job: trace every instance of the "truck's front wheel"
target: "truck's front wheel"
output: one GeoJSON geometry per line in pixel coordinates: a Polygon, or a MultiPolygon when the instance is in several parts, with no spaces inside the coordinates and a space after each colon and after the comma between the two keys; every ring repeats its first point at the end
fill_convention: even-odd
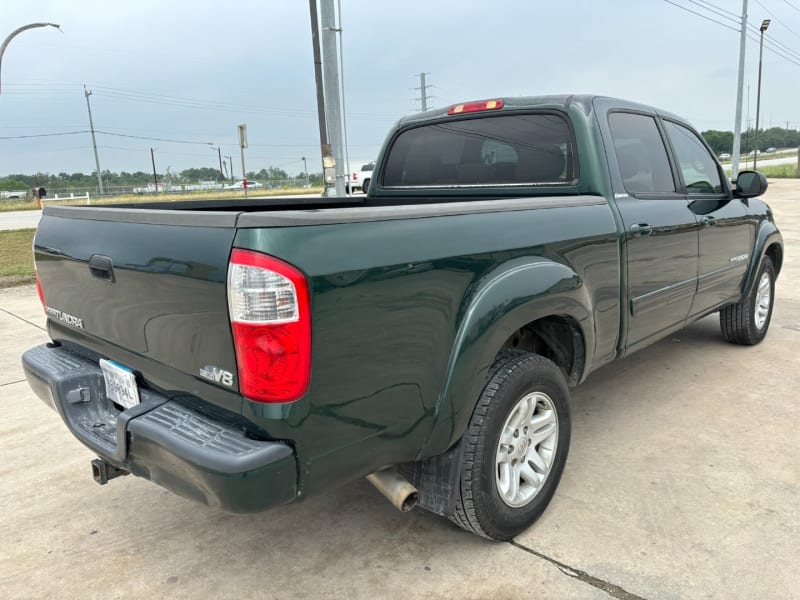
{"type": "Polygon", "coordinates": [[[723,307],[720,311],[720,324],[723,337],[729,342],[741,345],[754,345],[762,341],[767,333],[771,319],[774,299],[775,275],[775,269],[770,257],[765,256],[760,267],[755,285],[749,294],[738,303],[723,307]]]}
{"type": "Polygon", "coordinates": [[[508,540],[525,530],[540,516],[549,503],[558,485],[567,457],[570,440],[569,392],[564,376],[556,365],[544,357],[527,353],[516,352],[501,354],[479,399],[464,439],[465,455],[455,511],[450,519],[466,530],[491,539],[508,540]]]}

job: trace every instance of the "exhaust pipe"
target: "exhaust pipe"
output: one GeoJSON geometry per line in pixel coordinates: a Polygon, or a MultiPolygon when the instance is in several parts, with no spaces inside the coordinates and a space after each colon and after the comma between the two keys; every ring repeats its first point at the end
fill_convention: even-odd
{"type": "Polygon", "coordinates": [[[376,471],[365,478],[401,512],[407,512],[413,509],[417,505],[419,497],[419,492],[412,484],[394,469],[384,469],[386,470],[376,471]]]}

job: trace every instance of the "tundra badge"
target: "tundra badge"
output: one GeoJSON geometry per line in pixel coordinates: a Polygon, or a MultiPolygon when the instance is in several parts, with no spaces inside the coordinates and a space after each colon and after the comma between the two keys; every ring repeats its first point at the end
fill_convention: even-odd
{"type": "Polygon", "coordinates": [[[54,308],[47,306],[46,305],[45,310],[48,317],[54,320],[60,321],[69,325],[82,329],[85,327],[82,319],[70,314],[54,308]]]}

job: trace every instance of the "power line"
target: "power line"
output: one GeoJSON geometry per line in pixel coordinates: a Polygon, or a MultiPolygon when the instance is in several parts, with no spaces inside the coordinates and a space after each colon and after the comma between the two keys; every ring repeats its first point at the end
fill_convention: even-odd
{"type": "Polygon", "coordinates": [[[730,16],[728,15],[734,14],[728,11],[724,11],[720,8],[708,2],[702,2],[694,0],[687,0],[687,1],[700,7],[703,9],[713,13],[737,24],[740,24],[741,20],[737,15],[730,16]]]}
{"type": "MultiPolygon", "coordinates": [[[[95,134],[149,141],[155,141],[171,143],[197,145],[206,146],[206,145],[237,146],[236,144],[218,144],[215,142],[211,142],[142,136],[102,130],[95,130],[95,134]]],[[[1,136],[0,140],[24,139],[73,135],[89,133],[89,130],[78,130],[80,131],[62,132],[54,132],[39,134],[32,134],[12,136],[1,136]]],[[[250,146],[256,147],[273,148],[311,148],[315,146],[315,142],[311,142],[304,144],[250,144],[250,146]]],[[[355,147],[368,146],[372,146],[375,144],[354,144],[355,147]]]]}
{"type": "Polygon", "coordinates": [[[784,0],[785,3],[795,10],[799,12],[800,12],[800,8],[797,7],[791,3],[786,0],[784,0]]]}
{"type": "MultiPolygon", "coordinates": [[[[95,95],[130,102],[138,102],[168,106],[225,112],[249,113],[299,118],[317,118],[317,111],[286,107],[268,107],[240,104],[223,101],[201,100],[158,93],[135,90],[103,85],[94,85],[93,90],[95,95]]],[[[52,93],[71,93],[75,90],[66,86],[53,87],[49,82],[17,82],[4,85],[12,85],[18,88],[10,92],[17,95],[35,95],[43,92],[52,93]]],[[[347,116],[356,120],[373,121],[395,121],[399,115],[363,113],[352,113],[347,116]]]]}
{"type": "Polygon", "coordinates": [[[110,136],[143,140],[152,141],[157,141],[171,143],[203,145],[213,145],[213,142],[206,142],[183,140],[150,137],[133,135],[97,130],[96,133],[110,136]]]}
{"type": "Polygon", "coordinates": [[[779,19],[770,12],[765,5],[760,2],[760,0],[756,0],[757,4],[759,4],[771,18],[774,21],[782,27],[786,29],[796,37],[800,38],[800,34],[799,34],[789,27],[779,19]]]}
{"type": "MultiPolygon", "coordinates": [[[[774,54],[783,58],[789,62],[795,65],[800,66],[800,61],[784,54],[780,51],[774,48],[769,45],[769,39],[767,38],[764,42],[764,46],[766,49],[774,54]]],[[[748,34],[747,38],[756,43],[760,43],[760,38],[754,35],[748,34]]]]}
{"type": "MultiPolygon", "coordinates": [[[[767,38],[764,45],[767,50],[791,63],[800,67],[800,54],[789,48],[770,38],[767,38]]],[[[713,18],[695,11],[685,6],[679,4],[670,0],[663,0],[663,1],[689,13],[693,14],[718,25],[740,33],[740,28],[733,27],[725,23],[713,18]]],[[[759,42],[759,38],[748,33],[748,38],[755,42],[759,42]]],[[[749,26],[748,31],[752,28],[754,32],[758,30],[752,26],[749,26]]],[[[694,0],[688,0],[695,3],[694,0]]]]}
{"type": "Polygon", "coordinates": [[[708,16],[702,14],[670,0],[662,0],[665,2],[685,11],[700,17],[711,22],[736,32],[740,32],[740,29],[721,22],[708,16]]]}
{"type": "Polygon", "coordinates": [[[709,6],[734,17],[738,20],[740,19],[740,15],[711,2],[704,0],[697,0],[702,3],[709,6]]]}
{"type": "Polygon", "coordinates": [[[55,133],[38,134],[34,134],[15,136],[6,136],[0,137],[0,140],[19,139],[37,138],[46,137],[64,136],[88,133],[90,130],[80,130],[82,131],[63,132],[55,133]]]}

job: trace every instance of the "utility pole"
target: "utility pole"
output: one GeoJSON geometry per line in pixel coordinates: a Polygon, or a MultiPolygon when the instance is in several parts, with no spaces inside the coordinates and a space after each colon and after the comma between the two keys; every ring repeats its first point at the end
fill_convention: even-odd
{"type": "Polygon", "coordinates": [[[245,164],[244,155],[244,150],[247,146],[247,135],[246,124],[239,124],[238,127],[238,134],[241,156],[243,179],[243,186],[244,190],[245,198],[247,197],[247,181],[245,164]]]}
{"type": "Polygon", "coordinates": [[[89,97],[93,93],[89,90],[87,90],[84,83],[84,89],[89,117],[90,127],[95,159],[99,190],[100,195],[104,194],[101,170],[100,169],[99,159],[96,142],[89,97]]]}
{"type": "Polygon", "coordinates": [[[221,151],[221,147],[217,147],[219,160],[219,167],[220,175],[223,181],[225,180],[225,176],[223,172],[223,168],[221,151]]]}
{"type": "MultiPolygon", "coordinates": [[[[748,0],[743,0],[741,20],[739,60],[735,124],[732,157],[732,179],[736,179],[738,175],[740,158],[741,142],[741,133],[742,101],[744,81],[745,53],[747,30],[747,10],[748,0]]],[[[748,117],[749,115],[749,88],[748,90],[748,117]]]]}
{"type": "Polygon", "coordinates": [[[157,173],[154,158],[154,150],[151,146],[150,150],[153,172],[154,180],[155,192],[158,192],[158,186],[157,173]]]}
{"type": "Polygon", "coordinates": [[[335,182],[334,197],[345,197],[345,166],[343,142],[341,99],[336,33],[335,10],[333,0],[320,0],[322,50],[323,56],[323,73],[327,131],[333,152],[335,175],[335,182]]]}
{"type": "Polygon", "coordinates": [[[327,124],[327,120],[325,108],[325,101],[322,71],[322,63],[320,45],[319,27],[317,9],[317,0],[309,0],[315,77],[316,92],[321,155],[323,170],[323,195],[327,195],[326,175],[326,168],[332,161],[332,149],[328,141],[327,124]]]}
{"type": "MultiPolygon", "coordinates": [[[[302,160],[304,164],[304,173],[306,181],[306,186],[310,185],[309,184],[309,177],[307,167],[306,157],[302,157],[302,160]]],[[[788,128],[788,123],[787,125],[787,130],[788,128]]]]}
{"type": "Polygon", "coordinates": [[[413,88],[420,91],[420,97],[416,99],[420,102],[421,110],[423,112],[428,110],[427,99],[432,96],[427,95],[427,89],[433,87],[426,83],[426,75],[429,73],[422,72],[418,74],[420,81],[420,87],[413,88]]]}

